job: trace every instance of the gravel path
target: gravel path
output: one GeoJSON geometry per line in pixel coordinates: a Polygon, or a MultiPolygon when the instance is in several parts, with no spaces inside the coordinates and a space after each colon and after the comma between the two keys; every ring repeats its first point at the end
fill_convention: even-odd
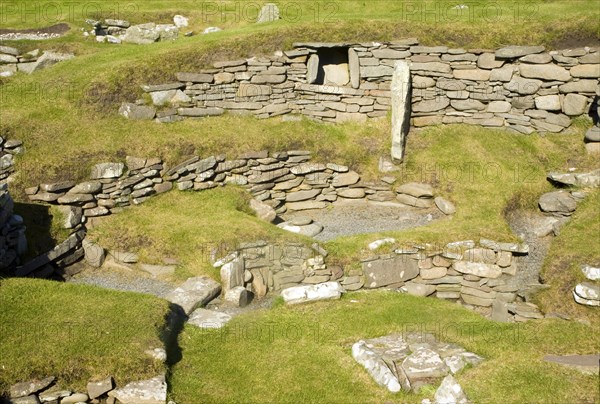
{"type": "Polygon", "coordinates": [[[301,217],[308,217],[323,226],[324,230],[314,238],[320,241],[327,241],[343,236],[388,231],[397,231],[426,225],[445,216],[437,208],[425,209],[419,209],[396,203],[391,204],[349,200],[351,201],[336,202],[332,208],[287,213],[281,216],[285,220],[301,217]]]}
{"type": "Polygon", "coordinates": [[[163,298],[176,287],[172,284],[159,280],[144,276],[138,271],[127,273],[122,271],[110,270],[104,268],[96,270],[86,270],[73,277],[69,282],[92,285],[109,289],[149,294],[163,298]]]}

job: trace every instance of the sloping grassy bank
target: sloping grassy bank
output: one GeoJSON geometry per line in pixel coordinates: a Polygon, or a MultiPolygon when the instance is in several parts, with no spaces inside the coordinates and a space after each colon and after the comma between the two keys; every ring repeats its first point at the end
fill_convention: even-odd
{"type": "Polygon", "coordinates": [[[31,279],[1,279],[0,284],[0,370],[0,395],[8,390],[10,384],[55,375],[62,387],[85,391],[86,383],[93,378],[104,378],[110,375],[114,376],[116,383],[122,385],[127,382],[152,377],[165,371],[164,365],[152,359],[143,351],[164,346],[159,335],[165,326],[169,302],[151,296],[111,291],[94,287],[31,279]]]}

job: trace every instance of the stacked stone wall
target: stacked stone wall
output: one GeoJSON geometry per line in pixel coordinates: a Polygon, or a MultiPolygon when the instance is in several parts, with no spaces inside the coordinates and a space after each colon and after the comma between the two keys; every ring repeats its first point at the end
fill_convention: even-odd
{"type": "Polygon", "coordinates": [[[419,46],[415,38],[386,43],[298,43],[293,50],[277,52],[272,56],[217,62],[211,69],[179,73],[166,84],[142,86],[150,100],[139,100],[138,104],[122,104],[121,113],[131,118],[156,120],[160,122],[173,122],[181,119],[220,115],[225,112],[256,115],[259,119],[295,113],[313,119],[330,122],[362,121],[386,116],[391,107],[391,84],[394,66],[398,62],[406,62],[410,68],[411,106],[412,126],[419,127],[431,125],[464,123],[492,127],[502,127],[528,134],[534,132],[561,132],[570,126],[574,117],[595,113],[599,93],[600,55],[597,48],[583,48],[547,52],[543,46],[511,46],[496,50],[474,49],[454,49],[443,46],[419,46]],[[325,64],[327,52],[347,53],[348,59],[336,64],[325,64]]]}

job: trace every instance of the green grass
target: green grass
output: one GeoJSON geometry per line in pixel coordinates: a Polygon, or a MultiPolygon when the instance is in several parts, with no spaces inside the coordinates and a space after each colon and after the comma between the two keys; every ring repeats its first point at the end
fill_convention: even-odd
{"type": "Polygon", "coordinates": [[[177,402],[218,403],[222,402],[343,403],[355,402],[374,403],[388,402],[419,403],[424,398],[433,396],[433,387],[417,395],[404,393],[392,394],[375,384],[363,368],[351,358],[351,345],[358,340],[399,332],[419,331],[437,333],[440,339],[459,344],[485,358],[484,364],[459,373],[458,380],[472,402],[499,403],[519,403],[594,402],[598,401],[597,376],[586,376],[574,371],[543,362],[542,357],[547,354],[589,354],[598,352],[599,343],[589,326],[556,320],[546,320],[524,324],[503,324],[493,323],[476,314],[451,303],[429,298],[419,298],[391,292],[348,293],[341,301],[326,302],[294,307],[280,306],[268,311],[249,313],[235,318],[221,331],[203,331],[187,325],[179,338],[184,358],[174,366],[170,381],[172,398],[177,402]]]}
{"type": "MultiPolygon", "coordinates": [[[[119,103],[141,97],[140,84],[169,82],[177,71],[197,71],[215,61],[268,54],[301,41],[384,41],[417,36],[422,44],[493,48],[511,44],[543,44],[551,50],[597,44],[600,37],[599,11],[595,1],[535,1],[502,5],[502,15],[482,15],[476,3],[472,13],[457,19],[439,19],[439,12],[407,15],[403,4],[435,6],[435,2],[362,1],[306,2],[276,1],[282,7],[283,21],[253,25],[257,9],[242,18],[234,13],[205,14],[197,1],[129,1],[136,9],[111,12],[111,3],[99,13],[82,11],[86,3],[76,3],[72,16],[61,19],[73,27],[68,35],[56,40],[6,43],[25,51],[40,48],[76,53],[77,57],[39,73],[0,79],[0,136],[24,140],[26,153],[18,158],[11,193],[19,203],[15,210],[25,218],[33,256],[64,236],[56,209],[31,208],[22,189],[45,181],[88,178],[91,165],[110,160],[123,161],[126,155],[163,158],[170,166],[195,153],[204,156],[226,152],[230,158],[249,150],[307,149],[314,152],[314,161],[345,163],[368,179],[377,178],[377,158],[389,154],[389,120],[334,126],[307,121],[287,122],[230,115],[169,125],[128,121],[116,115],[119,103]],[[145,46],[100,44],[80,36],[85,18],[116,17],[138,22],[169,22],[175,13],[191,17],[191,29],[198,32],[211,24],[226,28],[224,32],[145,46]],[[296,22],[290,12],[301,8],[296,22]]],[[[599,347],[593,330],[581,323],[550,320],[520,324],[494,324],[448,302],[377,292],[351,294],[340,301],[290,308],[282,306],[237,317],[223,332],[207,333],[188,326],[180,338],[184,358],[171,370],[170,391],[177,402],[418,402],[428,394],[393,396],[380,389],[350,357],[350,344],[361,338],[374,337],[421,324],[428,330],[445,325],[447,339],[488,358],[485,363],[458,376],[470,399],[476,402],[598,402],[598,379],[539,361],[544,354],[598,353],[599,347]],[[253,328],[274,332],[273,337],[238,333],[253,328]]],[[[118,383],[153,375],[165,369],[145,356],[143,350],[158,346],[168,304],[155,298],[67,284],[17,279],[0,281],[0,392],[16,381],[53,374],[67,387],[83,389],[88,379],[112,374],[118,383]]],[[[443,242],[482,237],[516,241],[504,217],[512,208],[536,209],[538,195],[552,188],[545,180],[546,172],[576,166],[581,170],[598,165],[584,156],[581,138],[588,121],[580,119],[570,135],[524,136],[465,126],[431,128],[411,135],[399,182],[416,181],[432,182],[437,193],[455,202],[459,211],[453,217],[416,230],[343,238],[327,244],[332,256],[328,262],[355,263],[368,242],[385,235],[408,241],[443,242]],[[471,177],[456,166],[476,169],[471,177]],[[451,168],[440,173],[432,165],[451,168]]],[[[182,264],[175,277],[216,273],[208,263],[206,246],[234,244],[244,240],[303,240],[257,220],[247,209],[248,194],[241,190],[231,187],[198,193],[174,191],[100,221],[89,235],[107,248],[135,250],[143,260],[158,263],[164,256],[177,257],[182,264]]],[[[598,264],[596,241],[598,192],[585,201],[554,243],[543,273],[551,289],[539,297],[543,308],[593,320],[594,312],[571,304],[570,289],[580,280],[579,263],[598,264]]],[[[0,28],[41,27],[56,22],[7,12],[0,16],[0,28]]],[[[245,7],[256,2],[219,2],[220,5],[245,7]]],[[[20,0],[11,4],[32,6],[30,1],[20,0]]],[[[40,8],[51,2],[34,3],[40,8]]]]}
{"type": "Polygon", "coordinates": [[[594,158],[586,157],[581,141],[581,132],[565,135],[528,136],[467,126],[437,126],[409,136],[405,163],[396,175],[398,184],[414,181],[429,183],[434,186],[434,193],[450,200],[456,205],[457,211],[455,215],[427,226],[400,232],[388,232],[340,238],[328,243],[327,247],[335,259],[348,263],[359,258],[360,249],[365,250],[368,243],[378,238],[393,237],[399,241],[436,243],[441,244],[457,240],[487,238],[502,241],[517,241],[505,218],[506,212],[516,209],[537,210],[537,202],[541,194],[553,189],[546,179],[548,171],[564,171],[575,164],[581,171],[598,165],[594,158]]]}
{"type": "Polygon", "coordinates": [[[168,311],[168,302],[152,297],[138,294],[117,292],[84,285],[65,284],[49,281],[29,279],[0,279],[0,370],[0,397],[13,383],[54,375],[63,388],[84,390],[86,383],[92,378],[104,378],[112,374],[118,384],[154,376],[165,371],[163,364],[155,361],[143,352],[148,349],[164,346],[159,335],[165,325],[165,317],[168,311]]]}
{"type": "Polygon", "coordinates": [[[211,252],[215,250],[216,258],[220,258],[237,249],[239,243],[259,240],[304,242],[309,243],[311,239],[306,239],[280,229],[273,225],[257,218],[249,208],[250,194],[244,190],[230,186],[201,192],[185,191],[174,191],[154,198],[140,206],[129,208],[121,213],[105,218],[90,230],[89,237],[104,247],[110,249],[134,251],[140,255],[142,262],[160,264],[163,257],[173,257],[178,259],[181,265],[176,278],[185,279],[190,276],[209,275],[218,280],[218,271],[211,266],[211,252]]]}
{"type": "Polygon", "coordinates": [[[561,230],[560,234],[553,241],[543,267],[542,276],[544,281],[551,287],[538,295],[538,300],[546,311],[566,314],[573,317],[586,319],[597,326],[600,321],[596,308],[585,307],[576,303],[572,297],[572,292],[576,284],[587,280],[581,271],[581,265],[600,266],[600,250],[597,245],[600,238],[600,191],[596,190],[591,192],[583,202],[579,203],[577,209],[572,218],[561,230]]]}
{"type": "Polygon", "coordinates": [[[593,0],[536,0],[525,3],[471,3],[469,10],[460,12],[452,9],[453,4],[436,2],[432,0],[407,2],[388,0],[367,1],[363,0],[315,1],[301,1],[289,0],[275,1],[281,9],[281,21],[265,24],[254,24],[260,4],[251,0],[206,2],[180,0],[170,1],[159,0],[145,1],[135,0],[124,3],[94,4],[78,3],[56,7],[56,3],[42,1],[33,6],[25,0],[12,2],[4,8],[1,22],[3,27],[20,28],[40,27],[62,21],[67,22],[75,28],[83,27],[90,28],[83,22],[87,18],[123,18],[135,23],[153,22],[170,23],[174,14],[182,14],[190,18],[190,30],[198,32],[209,26],[215,25],[230,31],[243,31],[248,32],[288,27],[311,26],[311,31],[302,37],[316,37],[318,32],[328,29],[332,41],[338,40],[342,32],[347,39],[377,40],[390,39],[392,33],[419,37],[426,43],[442,42],[452,44],[490,47],[510,43],[556,43],[562,40],[592,39],[598,37],[598,11],[593,0]],[[357,36],[367,33],[377,36],[366,38],[357,36]],[[369,27],[368,21],[376,22],[373,27],[369,27]]]}
{"type": "MultiPolygon", "coordinates": [[[[441,126],[424,130],[409,137],[406,161],[395,175],[399,184],[413,181],[431,183],[435,188],[435,193],[453,201],[457,207],[457,213],[453,216],[416,229],[342,237],[327,243],[326,247],[331,254],[327,262],[353,265],[370,252],[366,248],[368,243],[378,238],[393,237],[399,241],[437,243],[441,245],[456,240],[487,238],[502,241],[517,241],[505,218],[508,212],[515,209],[537,210],[537,202],[541,194],[553,189],[546,179],[547,172],[564,170],[575,164],[581,171],[598,165],[593,158],[585,156],[580,132],[567,135],[527,136],[466,126],[441,126]]],[[[207,245],[231,246],[228,251],[233,250],[237,240],[275,239],[286,236],[284,232],[256,219],[248,210],[249,193],[227,186],[223,189],[199,192],[172,192],[153,199],[140,207],[127,208],[121,213],[101,220],[99,225],[91,230],[90,236],[107,248],[127,248],[141,254],[144,259],[159,262],[163,256],[177,256],[187,270],[182,274],[197,273],[213,274],[206,255],[207,245]]],[[[377,155],[385,154],[386,142],[380,140],[379,146],[370,146],[376,152],[366,155],[366,148],[356,148],[356,155],[340,156],[326,145],[353,150],[360,136],[343,134],[346,128],[305,122],[306,127],[326,130],[330,138],[322,141],[325,147],[317,151],[317,159],[325,162],[332,161],[350,165],[368,178],[376,178],[377,155]]],[[[359,133],[376,142],[386,134],[378,134],[376,125],[369,133],[368,126],[359,133]]],[[[260,126],[275,127],[286,124],[272,120],[260,126]]],[[[305,142],[310,142],[314,130],[308,133],[305,142]]],[[[232,138],[232,147],[238,147],[232,138]]]]}

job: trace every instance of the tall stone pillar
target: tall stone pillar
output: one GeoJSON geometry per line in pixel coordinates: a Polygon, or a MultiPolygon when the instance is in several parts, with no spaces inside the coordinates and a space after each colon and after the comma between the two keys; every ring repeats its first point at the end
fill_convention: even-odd
{"type": "Polygon", "coordinates": [[[411,86],[410,67],[406,61],[401,60],[396,62],[394,69],[391,86],[392,116],[392,139],[391,156],[393,161],[397,163],[401,162],[404,157],[405,140],[409,130],[410,125],[411,105],[411,86]]]}

